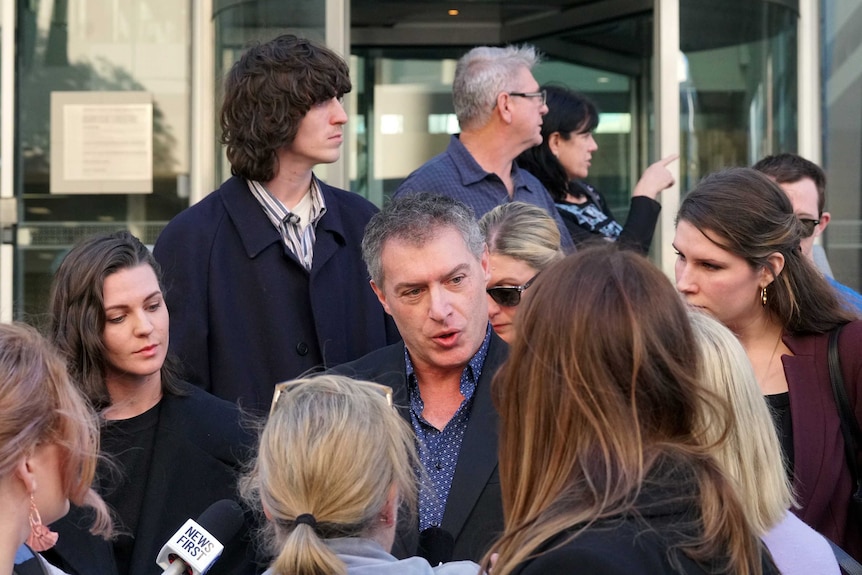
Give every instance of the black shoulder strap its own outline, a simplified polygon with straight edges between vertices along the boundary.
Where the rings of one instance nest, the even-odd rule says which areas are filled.
[[[841,548],[829,539],[826,538],[842,571],[848,575],[862,575],[862,566],[852,557]]]
[[[830,333],[828,348],[828,366],[833,393],[838,410],[845,447],[845,456],[855,484],[855,490],[853,497],[858,501],[862,501],[862,474],[860,474],[859,463],[857,456],[859,445],[862,445],[862,435],[855,415],[850,405],[840,365],[840,359],[838,351],[838,340],[840,332],[843,326],[839,326]]]

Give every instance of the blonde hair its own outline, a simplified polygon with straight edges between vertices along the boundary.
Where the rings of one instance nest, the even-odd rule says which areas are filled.
[[[33,328],[22,324],[0,324],[0,413],[4,414],[0,420],[0,477],[8,477],[22,457],[33,451],[39,443],[58,445],[63,455],[61,473],[64,495],[76,505],[92,507],[95,518],[90,532],[108,537],[112,530],[110,517],[106,504],[91,488],[95,472],[99,449],[99,435],[97,417],[81,394],[71,382],[63,359],[51,344]]]
[[[511,202],[496,207],[481,218],[479,224],[490,253],[506,256],[525,262],[537,271],[541,271],[553,263],[562,259],[564,255],[560,247],[561,235],[556,223],[544,209],[522,202]]]
[[[701,351],[701,381],[712,391],[729,402],[736,416],[724,442],[715,454],[725,470],[737,483],[738,494],[749,514],[750,523],[762,536],[783,519],[793,501],[791,488],[784,469],[778,437],[767,405],[761,393],[746,352],[734,334],[716,320],[699,311],[690,311],[690,318],[694,334]],[[709,442],[718,438],[708,414],[703,414],[703,434]]]
[[[323,543],[326,538],[366,536],[373,532],[393,486],[397,489],[400,497],[412,510],[416,503],[416,484],[413,466],[418,462],[411,428],[380,392],[382,386],[335,375],[322,375],[299,380],[282,393],[261,435],[258,456],[251,471],[241,482],[241,494],[248,504],[256,508],[262,504],[270,519],[265,528],[267,541],[275,558],[271,566],[275,573],[285,575],[312,575],[346,574],[346,565]],[[302,514],[314,515],[316,527],[295,521]]]

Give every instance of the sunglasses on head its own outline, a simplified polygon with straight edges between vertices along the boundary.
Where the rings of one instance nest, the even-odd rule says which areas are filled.
[[[799,220],[803,226],[803,237],[807,238],[813,235],[816,227],[820,222],[820,220],[811,219],[805,218],[799,218]]]
[[[497,286],[485,289],[489,296],[499,305],[505,307],[513,307],[519,305],[521,298],[521,293],[530,287],[539,274],[537,274],[524,284],[520,286]]]
[[[283,396],[307,383],[307,381],[298,380],[279,383],[275,387],[270,412],[270,416],[274,413],[277,407],[279,399]],[[393,389],[384,385],[366,381],[354,380],[357,385],[368,386],[384,398],[390,407],[393,405]]]

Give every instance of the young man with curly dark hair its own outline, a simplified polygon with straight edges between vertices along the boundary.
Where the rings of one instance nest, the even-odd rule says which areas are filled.
[[[359,249],[365,225],[377,209],[363,197],[329,186],[313,175],[315,165],[335,162],[340,157],[344,125],[348,119],[341,97],[351,89],[348,66],[342,58],[325,47],[288,33],[248,49],[226,74],[220,118],[222,137],[233,175],[220,188],[173,219],[158,238],[154,254],[163,268],[171,317],[171,349],[176,350],[190,380],[215,394],[256,411],[268,407],[275,384],[311,370],[347,362],[398,339],[397,331],[372,292]]]

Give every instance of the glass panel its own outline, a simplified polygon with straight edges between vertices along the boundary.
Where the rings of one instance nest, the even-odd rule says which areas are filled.
[[[720,168],[738,165],[750,165],[767,154],[796,151],[797,67],[797,12],[769,1],[728,0],[718,3],[708,0],[685,0],[680,2],[680,41],[681,149],[686,162],[681,165],[681,190],[688,190],[703,176]]]
[[[31,317],[43,313],[52,272],[70,245],[81,237],[97,231],[129,228],[151,245],[165,223],[188,204],[190,72],[190,0],[137,0],[128,3],[109,0],[18,0],[19,35],[16,74],[18,132],[17,155],[19,170],[15,187],[22,202],[22,219],[17,240],[16,315]],[[145,92],[152,97],[153,132],[152,139],[152,194],[101,193],[103,194],[51,194],[51,93],[71,91],[90,92]]]
[[[826,210],[831,213],[832,220],[825,232],[825,244],[832,270],[836,279],[858,291],[862,290],[862,160],[862,55],[862,4],[857,0],[823,0],[821,4],[822,14],[822,34],[823,106],[822,110],[823,134],[823,166],[827,173],[827,195]]]
[[[456,59],[462,51],[449,49],[373,50],[354,49],[351,61],[351,75],[354,85],[351,103],[351,115],[348,126],[356,144],[349,149],[350,188],[380,205],[387,195],[391,194],[409,173],[435,155],[445,150],[451,134],[459,131],[452,104],[451,89]]]

